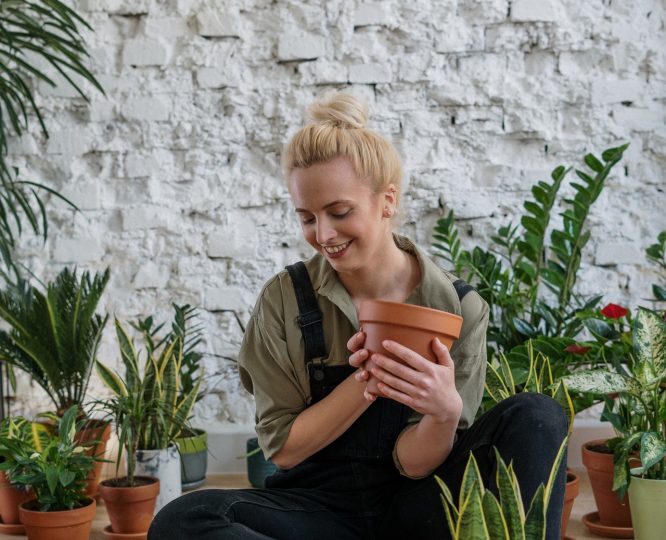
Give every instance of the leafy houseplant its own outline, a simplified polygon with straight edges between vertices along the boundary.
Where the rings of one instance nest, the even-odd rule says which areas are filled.
[[[203,340],[203,326],[195,321],[198,315],[196,308],[189,305],[182,305],[173,304],[174,316],[170,331],[160,338],[159,334],[165,324],[161,323],[155,326],[153,317],[149,316],[132,325],[137,330],[141,333],[149,354],[163,346],[167,341],[179,338],[183,344],[183,354],[180,369],[180,386],[179,391],[181,399],[190,394],[196,386],[199,390],[204,383],[203,372],[200,365],[203,355],[198,349]],[[181,482],[183,490],[193,489],[204,484],[206,477],[208,449],[207,444],[207,433],[204,429],[186,428],[179,435],[175,441],[179,450],[181,461]],[[199,391],[196,396],[196,402],[204,396],[204,391]]]
[[[160,498],[157,503],[159,508],[180,494],[180,465],[177,452],[173,443],[177,436],[186,428],[198,391],[198,384],[185,396],[180,395],[180,371],[184,350],[182,339],[176,336],[163,341],[158,349],[153,349],[147,354],[142,375],[139,355],[127,333],[120,322],[116,320],[115,325],[121,356],[125,369],[125,378],[98,361],[97,367],[100,377],[110,389],[114,396],[103,404],[114,419],[120,445],[118,459],[119,464],[121,451],[126,450],[127,478],[121,483],[126,486],[135,486],[138,458],[149,451],[158,450],[172,458],[175,452],[175,473],[168,469],[162,477],[159,470],[150,470],[152,476],[158,476],[160,480]]]
[[[64,414],[57,424],[57,434],[51,437],[41,451],[36,451],[30,443],[20,438],[4,439],[3,446],[12,458],[7,467],[7,473],[12,483],[19,486],[30,487],[36,499],[20,504],[20,519],[24,524],[29,538],[56,540],[60,539],[79,540],[88,539],[97,504],[85,494],[86,479],[93,465],[94,458],[86,454],[85,449],[76,442],[75,438],[78,407],[73,405]],[[61,531],[55,526],[64,521]]]
[[[30,374],[51,399],[60,416],[73,405],[82,405],[104,327],[108,317],[97,314],[96,309],[110,275],[108,269],[91,277],[89,272],[83,272],[79,280],[74,272],[66,268],[43,291],[26,283],[23,289],[14,288],[9,291],[0,291],[0,317],[10,325],[10,331],[0,330],[0,359]]]
[[[518,481],[511,465],[507,466],[496,449],[497,472],[496,481],[499,494],[499,499],[489,490],[484,487],[483,480],[474,456],[470,455],[461,486],[459,499],[456,503],[448,487],[437,477],[442,493],[442,499],[450,532],[453,540],[535,540],[545,538],[547,509],[555,479],[565,452],[567,441],[566,437],[556,456],[546,485],[541,484],[536,491],[526,514],[523,506]]]
[[[507,353],[528,339],[543,336],[572,339],[583,330],[582,321],[576,316],[580,310],[594,307],[599,302],[600,296],[585,300],[574,291],[584,249],[590,237],[590,232],[585,226],[592,206],[599,196],[612,169],[620,161],[628,144],[605,150],[600,159],[589,153],[583,158],[588,170],[574,170],[580,181],[570,183],[576,194],[571,198],[563,198],[562,226],[552,224],[552,216],[564,181],[570,169],[558,165],[551,173],[551,182],[540,181],[531,188],[534,199],[523,203],[524,212],[519,225],[509,224],[499,228],[498,234],[492,237],[495,246],[490,251],[477,247],[471,250],[462,249],[453,211],[437,222],[434,235],[435,254],[451,263],[456,274],[475,285],[479,293],[491,307],[488,333],[489,359],[498,352]],[[557,363],[562,355],[563,347],[556,356],[548,354],[551,361]]]
[[[661,268],[662,272],[662,284],[653,284],[652,289],[655,299],[659,301],[666,301],[666,231],[661,231],[658,236],[657,243],[651,245],[646,249],[647,258]]]
[[[31,180],[23,180],[18,177],[18,170],[10,165],[8,158],[8,141],[11,136],[20,136],[27,131],[31,114],[36,118],[43,134],[48,137],[46,124],[38,106],[33,90],[36,86],[33,81],[56,87],[56,81],[43,67],[48,66],[58,72],[84,100],[88,98],[74,80],[78,76],[92,85],[103,94],[103,89],[85,64],[89,56],[80,33],[80,27],[91,28],[74,10],[57,0],[13,0],[0,2],[0,116],[3,120],[0,124],[0,217],[0,258],[8,269],[18,274],[11,255],[18,237],[23,231],[26,222],[35,234],[42,234],[45,239],[48,229],[46,207],[41,193],[51,194],[74,206],[70,202],[53,189]]]

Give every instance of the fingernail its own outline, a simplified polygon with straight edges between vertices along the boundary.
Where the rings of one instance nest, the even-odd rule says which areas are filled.
[[[390,346],[390,342],[387,340],[386,340],[382,342],[383,347],[387,348],[387,350]]]

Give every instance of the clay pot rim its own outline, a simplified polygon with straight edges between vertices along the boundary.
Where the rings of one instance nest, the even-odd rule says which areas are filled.
[[[94,499],[88,498],[89,503],[84,506],[70,510],[44,511],[25,509],[25,505],[30,503],[31,501],[19,505],[19,513],[21,521],[24,525],[29,526],[44,527],[44,523],[47,522],[49,527],[62,527],[92,522],[96,514],[97,503]]]
[[[460,315],[432,308],[411,304],[381,300],[363,300],[358,311],[359,323],[377,323],[392,324],[445,334],[458,338],[462,327],[463,319]],[[453,328],[442,331],[442,324],[453,326]],[[399,310],[399,314],[390,313],[389,310]],[[377,310],[381,311],[381,315],[376,314]]]
[[[134,477],[135,479],[139,479],[149,480],[149,483],[136,486],[117,486],[106,484],[108,482],[122,478],[126,478],[126,476],[108,478],[98,483],[106,489],[131,489],[146,488],[152,486],[156,483],[160,483],[158,477],[139,475]]]
[[[109,525],[105,526],[102,532],[105,538],[110,539],[122,539],[133,540],[144,539],[147,535],[147,531],[143,532],[135,533],[120,533],[112,531],[112,524],[107,524]]]

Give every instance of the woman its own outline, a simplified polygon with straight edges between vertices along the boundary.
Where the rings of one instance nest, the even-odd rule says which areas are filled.
[[[255,396],[258,439],[265,455],[280,468],[263,490],[204,490],[183,496],[164,508],[154,520],[149,539],[358,539],[389,538],[444,539],[449,535],[434,475],[440,475],[456,495],[469,454],[473,450],[485,479],[493,486],[495,445],[507,462],[513,458],[524,501],[529,501],[540,483],[545,483],[553,459],[566,433],[565,415],[557,403],[541,395],[524,395],[504,401],[472,424],[483,393],[488,306],[473,289],[440,269],[407,239],[393,234],[392,223],[399,206],[402,171],[397,152],[387,140],[365,126],[368,117],[363,105],[350,94],[336,93],[310,106],[312,120],[293,137],[283,153],[283,169],[304,237],[317,253],[314,257],[275,276],[264,287],[250,320],[239,358],[241,382]],[[357,309],[363,299],[380,299],[418,304],[460,314],[464,321],[459,340],[449,350],[436,339],[431,344],[438,361],[434,363],[393,341],[384,342],[385,349],[405,361],[401,364],[380,353],[371,355],[363,347],[365,337],[358,324]],[[562,467],[550,502],[548,539],[558,539],[564,484]],[[381,399],[365,390],[369,377],[376,377]]]

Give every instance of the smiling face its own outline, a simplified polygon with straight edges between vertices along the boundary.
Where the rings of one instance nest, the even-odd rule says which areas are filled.
[[[393,214],[396,204],[395,188],[391,185],[379,193],[375,193],[368,179],[360,179],[347,158],[339,157],[323,163],[318,163],[306,168],[297,168],[292,171],[288,185],[301,225],[304,237],[313,248],[327,259],[336,271],[345,273],[371,267],[376,256],[393,242],[389,217]]]

